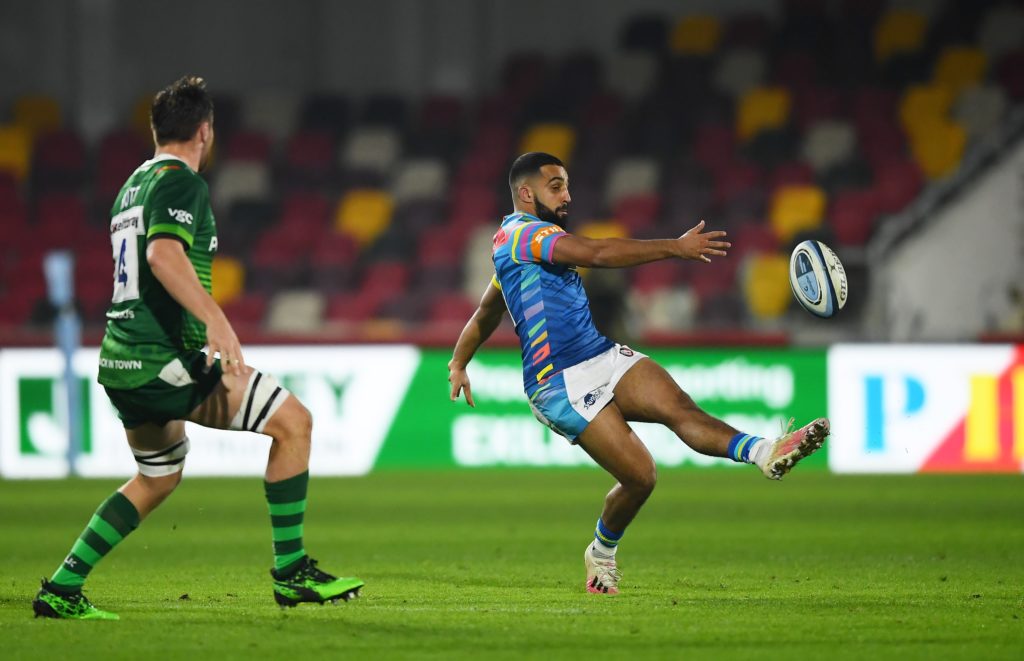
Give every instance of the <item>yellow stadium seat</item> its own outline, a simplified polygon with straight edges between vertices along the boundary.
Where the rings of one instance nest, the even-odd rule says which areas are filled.
[[[917,52],[923,47],[926,35],[927,25],[927,20],[925,16],[914,11],[898,10],[890,10],[879,21],[875,28],[874,43],[874,49],[876,61],[881,62],[896,54]]]
[[[337,232],[350,236],[361,246],[368,245],[387,229],[391,221],[394,204],[393,199],[384,191],[369,189],[359,189],[348,192],[339,202],[334,219],[334,227]]]
[[[31,164],[32,137],[29,129],[19,125],[5,125],[0,127],[0,171],[5,171],[14,175],[17,179],[22,180],[26,178],[30,170]]]
[[[911,134],[921,125],[931,120],[944,118],[948,115],[953,99],[949,88],[937,85],[913,85],[905,92],[900,102],[899,112],[901,123],[905,131]]]
[[[721,25],[717,18],[707,15],[695,15],[682,18],[675,26],[671,36],[671,48],[676,54],[693,55],[708,55],[716,52],[721,36]]]
[[[767,87],[752,89],[742,97],[737,115],[737,133],[742,140],[749,140],[763,130],[780,128],[786,124],[790,115],[791,99],[789,92],[783,88],[775,87]]]
[[[62,125],[61,107],[55,99],[45,96],[26,96],[18,99],[14,106],[14,123],[25,128],[33,135],[38,135],[59,129]]]
[[[216,256],[212,264],[212,295],[215,301],[222,306],[239,298],[244,293],[245,273],[244,265],[238,259],[228,256]]]
[[[788,271],[789,267],[789,259],[783,254],[758,254],[751,257],[744,270],[743,287],[747,307],[753,316],[759,319],[774,319],[783,314],[789,306],[791,299]]]
[[[949,88],[955,98],[964,89],[980,82],[984,77],[987,67],[987,58],[984,52],[977,48],[963,47],[948,47],[940,55],[934,71],[934,83]]]
[[[627,238],[629,235],[627,228],[616,220],[608,220],[606,221],[590,221],[579,226],[575,233],[593,239],[618,238]]]
[[[152,134],[150,115],[153,99],[153,95],[146,95],[138,99],[133,108],[131,119],[131,126],[149,139]]]
[[[937,179],[949,175],[957,169],[963,156],[967,141],[967,131],[956,122],[944,119],[931,119],[918,126],[911,136],[911,150],[915,160],[925,175],[931,179]]]
[[[557,123],[533,124],[525,133],[520,144],[520,153],[537,151],[544,152],[554,155],[568,165],[576,142],[576,134],[574,129],[568,125]]]
[[[815,229],[821,226],[827,202],[826,193],[819,187],[807,185],[784,186],[777,190],[772,200],[770,214],[770,222],[774,232],[783,243],[802,231]]]

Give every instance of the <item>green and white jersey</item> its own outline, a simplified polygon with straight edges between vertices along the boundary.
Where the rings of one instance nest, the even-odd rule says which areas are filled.
[[[112,303],[106,314],[107,324],[100,354],[99,383],[117,389],[135,388],[156,378],[163,367],[184,350],[199,350],[206,344],[206,327],[172,298],[153,274],[146,258],[147,241],[155,237],[174,237],[184,244],[188,257],[204,288],[211,292],[211,266],[217,247],[216,227],[209,201],[209,191],[206,182],[184,162],[170,155],[161,155],[142,164],[124,184],[111,209],[110,233],[113,253],[114,270]]]

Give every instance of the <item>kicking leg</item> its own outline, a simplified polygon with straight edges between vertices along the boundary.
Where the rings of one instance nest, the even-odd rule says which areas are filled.
[[[614,594],[618,592],[619,575],[615,561],[617,546],[626,528],[653,491],[657,479],[655,463],[647,449],[627,424],[614,400],[600,412],[577,439],[578,444],[602,467],[616,479],[617,483],[606,496],[604,507],[595,532],[595,539],[585,553],[588,591]]]
[[[788,432],[773,441],[742,433],[699,408],[662,367],[649,358],[644,358],[628,370],[615,387],[615,399],[625,418],[631,421],[660,423],[671,429],[683,442],[702,454],[730,458],[736,461],[756,464],[769,479],[779,479],[799,461],[821,447],[829,433],[828,419],[820,418],[797,430]]]

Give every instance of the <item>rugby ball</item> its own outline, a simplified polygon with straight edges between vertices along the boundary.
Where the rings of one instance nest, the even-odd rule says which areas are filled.
[[[844,268],[834,251],[820,241],[806,240],[796,246],[791,254],[789,275],[791,287],[795,298],[802,307],[810,313],[822,318],[828,318],[837,314],[844,306],[847,300],[848,288],[847,279]]]

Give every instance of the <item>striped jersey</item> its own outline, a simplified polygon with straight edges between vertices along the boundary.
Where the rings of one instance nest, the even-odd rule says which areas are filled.
[[[495,269],[493,283],[502,293],[521,344],[525,392],[530,396],[544,388],[549,379],[567,368],[589,359],[613,347],[614,343],[599,333],[595,327],[590,313],[589,302],[580,277],[574,267],[552,263],[554,246],[566,233],[561,227],[525,213],[515,213],[504,218],[499,230],[494,236],[492,253]]]
[[[206,327],[171,297],[151,271],[146,256],[147,242],[154,237],[172,237],[181,241],[203,287],[210,292],[212,261],[217,249],[217,234],[206,182],[183,161],[169,155],[162,155],[145,162],[131,175],[118,194],[111,210],[110,235],[114,268],[112,302],[106,314],[107,322],[100,354],[99,383],[113,388],[124,389],[137,387],[156,378],[162,368],[184,350],[200,350],[206,343]]]

